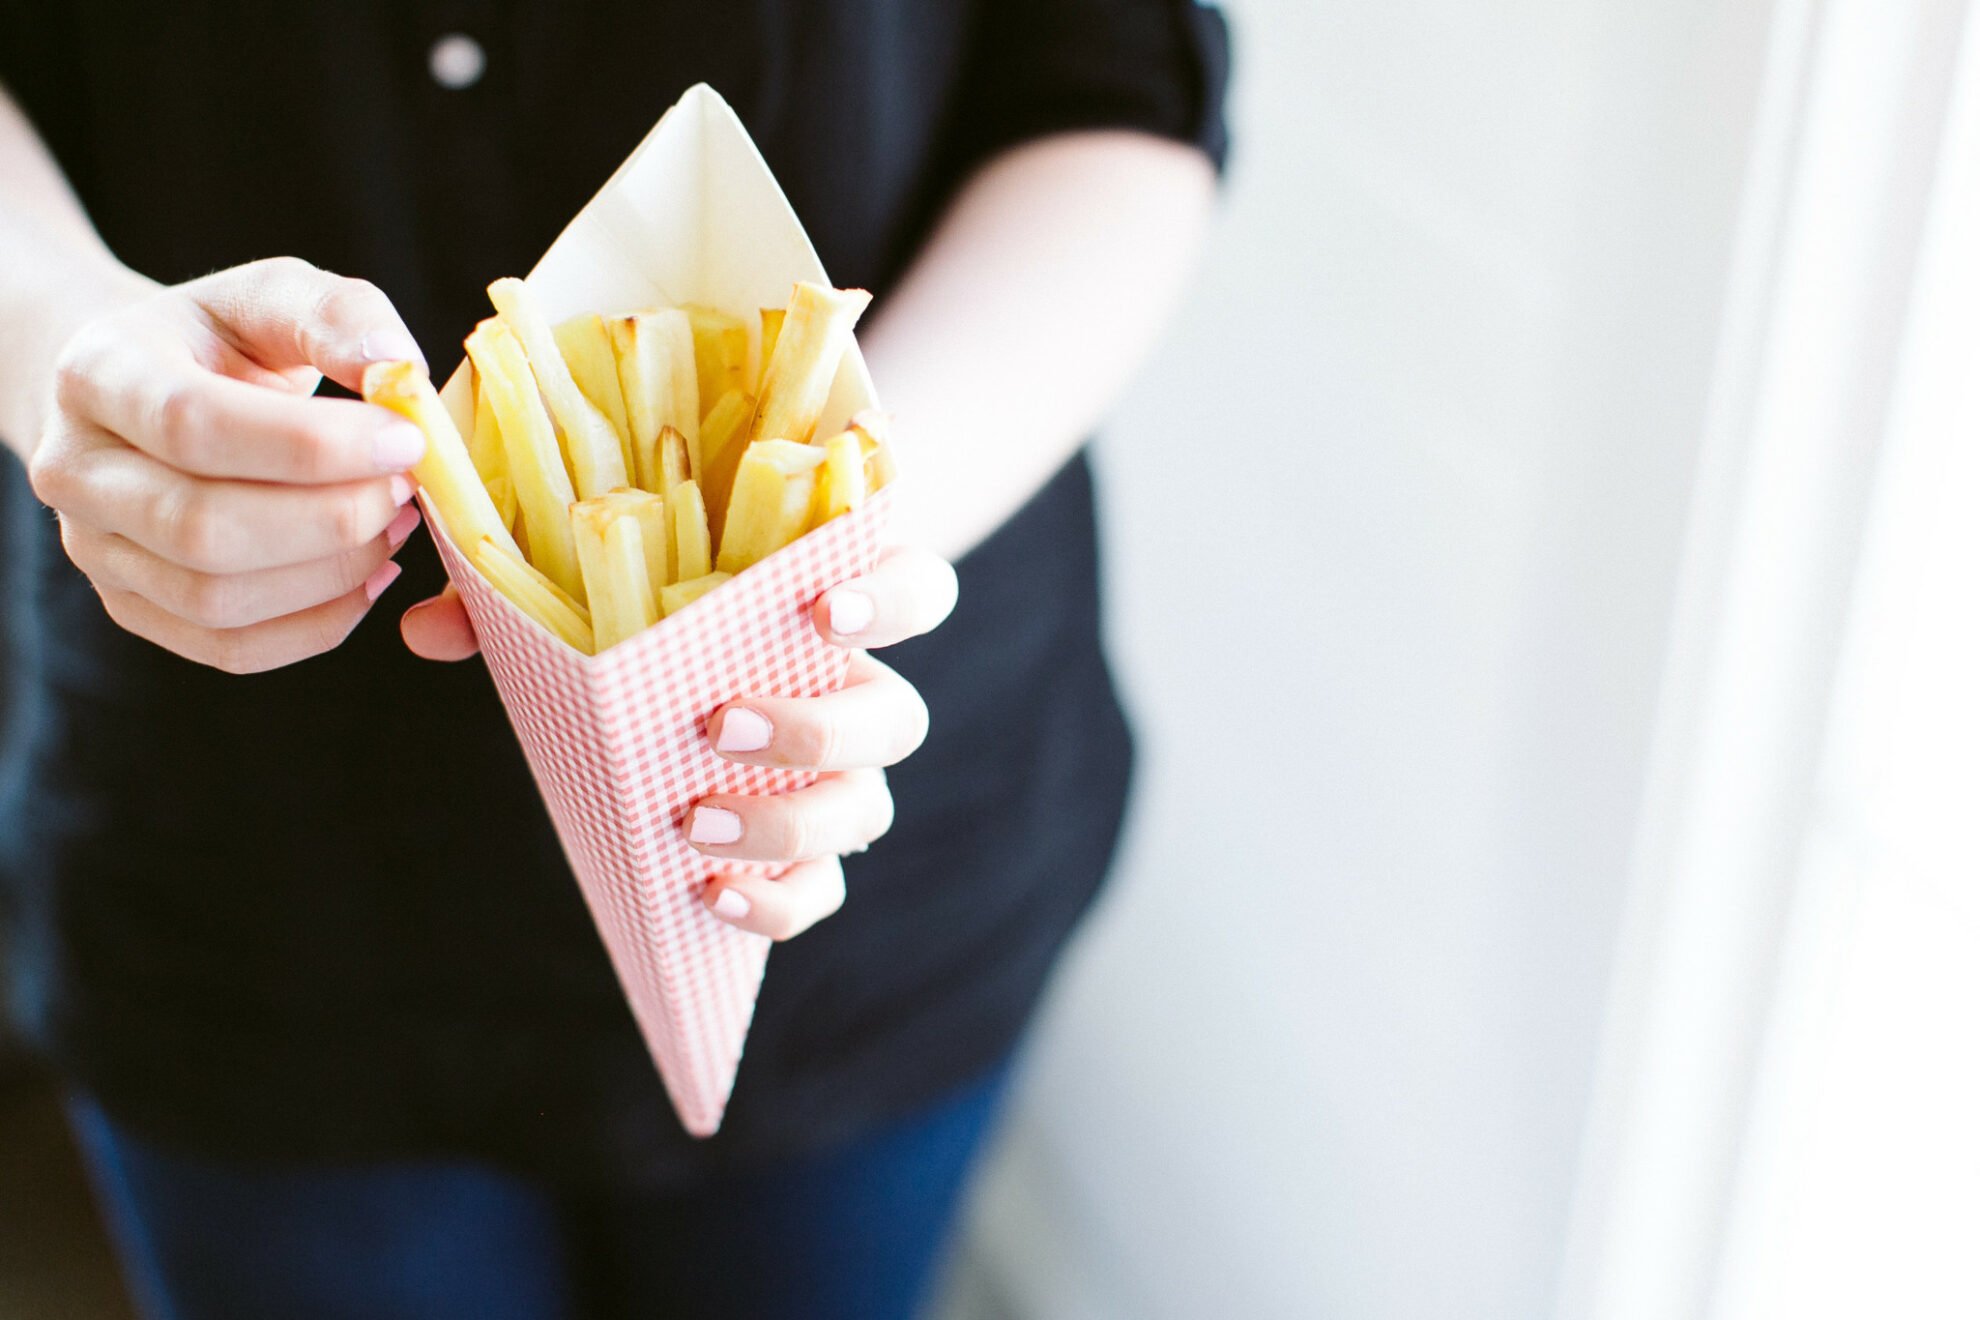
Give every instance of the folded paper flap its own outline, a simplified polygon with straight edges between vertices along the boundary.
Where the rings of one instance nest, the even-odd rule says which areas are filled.
[[[755,324],[760,308],[785,306],[797,281],[829,282],[824,268],[783,192],[732,107],[704,83],[683,95],[548,249],[524,281],[553,321],[586,312],[619,313],[691,302],[717,308]],[[871,380],[856,344],[846,354],[821,420],[821,433],[841,429],[853,414],[876,403]],[[440,392],[463,435],[471,431],[473,410],[467,366],[463,361]]]

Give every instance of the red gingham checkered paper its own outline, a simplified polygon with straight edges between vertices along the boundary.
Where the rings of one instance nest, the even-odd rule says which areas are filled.
[[[730,1096],[771,942],[728,926],[707,912],[699,896],[708,876],[745,865],[712,862],[687,844],[682,820],[691,804],[710,793],[776,794],[804,786],[816,775],[737,765],[713,754],[705,720],[726,701],[746,696],[816,696],[842,686],[850,653],[823,641],[809,614],[822,592],[873,567],[894,495],[891,485],[853,511],[819,528],[646,631],[596,656],[584,656],[543,630],[475,571],[442,532],[430,504],[425,511],[449,575],[463,597],[495,683],[628,1000],[684,1128],[697,1137],[716,1132]]]

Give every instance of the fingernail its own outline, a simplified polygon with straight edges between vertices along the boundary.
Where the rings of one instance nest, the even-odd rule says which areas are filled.
[[[747,916],[751,908],[749,900],[734,888],[723,887],[709,906],[717,916],[732,921],[738,920]]]
[[[384,531],[389,546],[394,549],[403,544],[420,522],[420,512],[416,506],[408,505],[400,510]]]
[[[866,629],[875,618],[875,606],[871,597],[858,591],[841,590],[833,593],[828,600],[828,615],[831,631],[840,636],[854,636]]]
[[[747,708],[731,708],[724,714],[716,744],[717,751],[730,752],[750,752],[766,749],[771,741],[771,725],[763,716]]]
[[[402,474],[391,477],[389,491],[395,505],[404,506],[411,500],[416,490],[416,486],[412,479]]]
[[[374,463],[381,472],[399,472],[411,467],[425,455],[426,443],[423,433],[414,425],[408,422],[397,422],[381,428],[374,437]]]
[[[401,331],[382,331],[367,334],[361,338],[359,346],[360,360],[367,362],[390,361],[413,361],[425,364],[423,354],[410,336]]]
[[[689,833],[690,841],[697,844],[721,845],[736,843],[742,837],[742,824],[738,813],[722,808],[709,806],[697,806],[692,812]]]
[[[375,602],[387,587],[400,576],[402,569],[396,562],[387,561],[371,574],[362,585],[368,601]]]

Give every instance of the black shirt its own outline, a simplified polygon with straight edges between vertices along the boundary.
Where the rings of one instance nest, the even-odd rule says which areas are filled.
[[[437,588],[441,573],[423,535],[402,553],[407,579],[338,651],[267,675],[232,677],[179,659],[114,627],[57,546],[51,520],[17,501],[8,533],[36,556],[40,571],[11,583],[9,745],[33,744],[3,769],[16,1008],[31,1034],[117,1117],[151,1135],[211,1152],[317,1159],[453,1152],[569,1179],[677,1180],[720,1161],[764,1159],[850,1134],[970,1078],[1009,1052],[1058,950],[1099,885],[1119,828],[1131,755],[1100,647],[1090,474],[1078,458],[960,566],[962,604],[942,631],[887,653],[929,701],[934,729],[922,752],[892,773],[897,825],[849,867],[845,910],[773,954],[725,1129],[712,1143],[691,1143],[674,1121],[482,666],[422,663],[397,638],[395,609]],[[381,285],[437,364],[451,364],[494,276],[523,272],[669,104],[706,80],[738,107],[836,280],[886,294],[968,172],[1001,147],[1055,130],[1118,125],[1197,142],[1219,155],[1225,31],[1214,12],[1181,0],[759,0],[748,3],[127,4],[0,0],[0,76],[36,123],[113,251],[137,270],[169,282],[267,255],[292,254]],[[434,41],[467,33],[488,56],[478,82],[449,91],[428,72]]]

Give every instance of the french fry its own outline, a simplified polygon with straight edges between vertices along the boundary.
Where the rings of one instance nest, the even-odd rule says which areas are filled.
[[[469,440],[470,455],[503,522],[513,532],[516,520],[516,503],[513,484],[508,475],[507,462],[497,420],[479,379],[479,372],[475,371],[474,433]]]
[[[498,425],[479,379],[479,372],[475,370],[474,397],[475,402],[473,433],[467,438],[470,455],[484,482],[506,475],[506,460],[502,447]]]
[[[685,581],[705,576],[713,567],[710,533],[706,508],[698,484],[690,480],[676,485],[668,495],[669,520],[672,526],[674,551],[670,566],[672,582]]]
[[[639,518],[618,502],[608,497],[584,500],[571,506],[571,521],[587,591],[597,652],[604,650],[644,630],[659,619],[656,589],[650,580]]]
[[[558,586],[578,600],[585,596],[567,511],[576,496],[559,447],[522,348],[505,322],[492,318],[481,323],[465,342],[495,414],[530,548],[530,560]]]
[[[733,575],[717,571],[663,587],[660,593],[660,602],[663,615],[672,615],[730,579]]]
[[[688,441],[691,465],[701,431],[701,408],[694,335],[687,313],[677,309],[664,309],[611,319],[609,332],[627,412],[634,471],[642,487],[664,494],[640,467],[641,456],[648,456],[662,431],[670,426]]]
[[[784,308],[762,308],[760,312],[760,339],[756,377],[756,383],[760,392],[762,378],[771,360],[775,344],[781,330],[786,313]]]
[[[691,322],[698,376],[699,395],[704,411],[730,389],[748,389],[749,341],[748,327],[741,319],[708,307],[690,305],[681,309]]]
[[[858,319],[872,299],[865,290],[838,290],[808,282],[799,282],[795,290],[763,377],[757,410],[748,434],[752,442],[778,438],[804,444],[812,437]]]
[[[575,490],[581,498],[590,498],[630,483],[617,435],[603,414],[578,387],[559,350],[555,336],[520,280],[505,277],[490,285],[487,292],[501,318],[520,343],[552,416],[560,428]]]
[[[667,497],[643,490],[621,489],[599,498],[614,509],[634,517],[640,525],[641,539],[650,583],[655,591],[675,578],[672,568],[673,540]]]
[[[689,444],[679,431],[667,425],[650,444],[643,444],[638,457],[637,483],[641,489],[662,495],[669,493],[673,486],[693,476]]]
[[[556,636],[586,655],[594,652],[594,636],[589,612],[510,548],[485,537],[474,544],[468,555],[476,568],[526,614]]]
[[[484,485],[503,523],[513,534],[516,528],[518,507],[513,480],[506,475],[485,479]]]
[[[804,533],[812,507],[818,469],[826,457],[823,448],[782,440],[765,440],[751,443],[739,463],[720,542],[716,566],[725,572],[738,573],[779,550]]]
[[[865,459],[860,433],[848,429],[824,443],[825,457],[818,471],[813,509],[808,526],[815,528],[859,506],[866,495]]]
[[[633,463],[633,446],[627,408],[611,338],[603,318],[596,314],[583,314],[562,322],[554,330],[555,342],[579,390],[604,416],[618,435],[624,464],[630,473]]]
[[[410,361],[375,362],[365,369],[361,383],[364,400],[390,409],[416,424],[426,437],[426,451],[411,473],[437,511],[448,535],[459,545],[473,545],[485,538],[506,549],[515,551],[515,543],[476,471],[467,446],[421,365]]]
[[[705,416],[702,424],[701,467],[695,475],[703,490],[711,514],[711,532],[719,537],[737,465],[747,444],[747,426],[755,410],[755,400],[747,394],[732,390]]]
[[[890,419],[888,415],[874,410],[866,410],[855,416],[850,423],[851,429],[859,435],[865,462],[868,495],[872,494],[893,481],[897,473],[896,463],[888,436],[890,432]]]

